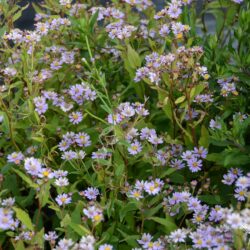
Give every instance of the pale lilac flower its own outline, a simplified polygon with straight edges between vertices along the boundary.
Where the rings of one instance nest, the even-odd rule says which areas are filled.
[[[179,243],[183,242],[181,243],[185,242],[185,238],[187,237],[187,233],[185,229],[178,229],[170,233],[169,238],[171,241],[171,242],[175,243]]]
[[[63,153],[61,158],[65,160],[68,160],[77,159],[77,153],[71,150],[67,151],[63,151],[65,152]]]
[[[24,155],[20,152],[14,152],[10,154],[7,156],[7,161],[10,163],[16,163],[14,164],[19,165],[24,158]]]
[[[200,148],[195,147],[193,152],[194,152],[195,157],[196,157],[200,158],[205,159],[208,153],[207,149],[206,149],[202,147],[198,147]]]
[[[2,206],[12,208],[10,207],[14,206],[15,202],[15,198],[10,198],[12,197],[4,199],[3,199],[1,203]]]
[[[108,121],[108,123],[115,125],[116,125],[122,122],[122,116],[119,114],[109,114],[107,119]]]
[[[224,183],[226,185],[232,185],[235,180],[236,179],[234,175],[230,173],[226,173],[228,174],[224,174],[223,177],[222,183]]]
[[[102,215],[102,210],[99,208],[93,205],[94,206],[90,206],[86,209],[83,209],[83,212],[87,217],[88,218],[92,220],[93,221],[91,222],[98,223],[103,220],[104,220],[103,213]]]
[[[97,249],[100,250],[113,250],[113,246],[108,244],[102,244],[104,245],[99,245],[101,246]]]
[[[168,14],[170,18],[177,19],[180,15],[182,12],[181,8],[176,4],[170,4],[168,8],[167,13]]]
[[[71,195],[64,193],[59,195],[58,195],[55,200],[56,200],[56,201],[59,206],[63,206],[71,203],[72,199],[71,200]]]
[[[47,241],[54,242],[58,237],[58,236],[55,231],[50,231],[46,234],[44,234],[44,239]]]
[[[240,188],[236,188],[235,191],[234,197],[237,198],[238,201],[245,201],[249,194],[247,190],[247,189]]]
[[[76,133],[74,137],[75,141],[78,145],[78,146],[83,147],[83,146],[86,147],[90,146],[91,144],[90,136],[87,134],[83,132],[81,132],[77,134]]]
[[[82,113],[80,112],[73,112],[69,115],[70,121],[71,122],[74,124],[77,124],[81,122],[83,119]]]
[[[143,198],[143,196],[140,190],[137,189],[129,191],[128,196],[128,197],[133,198],[137,200],[139,200]]]
[[[33,99],[36,108],[35,109],[38,114],[42,114],[46,112],[48,108],[48,104],[46,103],[46,99],[43,97],[36,97],[35,99],[34,97],[34,101]]]
[[[129,148],[128,147],[128,151],[131,155],[135,155],[141,152],[142,151],[142,147],[139,141],[136,140],[132,143],[131,144]]]
[[[33,158],[35,157],[29,157],[31,158],[26,158],[24,162],[24,167],[27,172],[28,173],[32,175],[33,176],[37,176],[41,173],[42,169],[42,165],[39,159]]]
[[[61,170],[58,170],[54,171],[54,177],[57,178],[64,177],[68,175],[68,171]]]
[[[191,172],[197,172],[201,170],[202,165],[202,161],[195,158],[193,158],[189,160],[188,159],[187,164]]]
[[[93,187],[90,187],[88,188],[82,192],[85,197],[90,200],[96,200],[97,196],[101,194],[100,193],[98,189]]]
[[[64,177],[59,177],[59,178],[55,180],[55,185],[61,187],[68,186],[69,184],[68,178]]]
[[[248,188],[250,187],[250,178],[245,176],[242,176],[238,178],[235,184],[236,186],[243,189]]]
[[[181,169],[185,167],[184,163],[180,160],[176,159],[175,159],[170,162],[170,167],[178,169]]]

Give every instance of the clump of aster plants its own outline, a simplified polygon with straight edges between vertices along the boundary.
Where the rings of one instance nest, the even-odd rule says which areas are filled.
[[[197,7],[197,1],[187,0],[167,0],[163,6],[157,6],[158,1],[140,0],[110,1],[105,4],[99,1],[44,0],[41,4],[31,4],[36,12],[33,31],[16,29],[16,21],[28,6],[22,7],[14,1],[0,1],[0,41],[1,47],[0,96],[0,249],[104,250],[117,250],[230,249],[249,249],[250,220],[249,215],[250,174],[249,169],[250,160],[249,75],[250,4],[245,0],[220,0],[204,1]],[[207,19],[209,15],[214,17],[212,30]]]

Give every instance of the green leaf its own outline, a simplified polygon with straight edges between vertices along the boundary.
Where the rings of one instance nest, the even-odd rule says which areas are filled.
[[[31,220],[28,213],[27,213],[23,210],[19,208],[15,207],[13,207],[14,212],[15,210],[16,216],[29,230],[34,231],[34,228]]]
[[[22,172],[20,170],[12,168],[13,171],[20,177],[28,184],[29,184],[30,187],[34,188],[38,188],[38,185],[34,183],[31,179]]]
[[[185,101],[186,97],[187,96],[182,96],[176,99],[175,104],[179,104]]]
[[[172,218],[170,216],[166,218],[153,217],[147,218],[150,220],[152,220],[158,223],[159,224],[163,225],[165,229],[166,233],[171,233],[169,232],[173,231],[177,229],[177,227]]]
[[[91,233],[88,229],[83,226],[82,225],[71,222],[69,225],[69,227],[73,229],[78,235],[82,236],[91,234]]]
[[[129,45],[127,47],[128,51],[127,52],[127,56],[129,64],[130,67],[134,69],[136,69],[136,68],[141,66],[141,60],[138,53]]]

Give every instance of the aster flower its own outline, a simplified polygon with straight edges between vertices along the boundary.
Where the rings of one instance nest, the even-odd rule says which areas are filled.
[[[238,178],[235,184],[236,186],[243,189],[248,188],[250,187],[250,178],[245,176],[242,176]]]
[[[28,173],[32,175],[33,176],[37,176],[41,173],[42,169],[42,165],[39,159],[33,158],[35,157],[31,157],[29,158],[25,158],[24,163],[24,167],[27,172]]]
[[[64,177],[59,177],[59,178],[55,180],[55,185],[61,187],[68,186],[69,184],[68,178]]]
[[[178,229],[176,230],[170,233],[172,234],[169,235],[169,240],[170,238],[171,242],[176,243],[181,243],[185,242],[185,238],[187,237],[187,233],[185,229]]]
[[[77,157],[77,153],[71,150],[67,151],[66,151],[63,153],[61,158],[65,160],[70,160],[79,158]]]
[[[50,231],[46,234],[44,234],[44,239],[47,241],[54,242],[58,237],[58,236],[55,231]]]
[[[78,145],[78,146],[83,147],[83,146],[86,147],[91,145],[91,143],[90,136],[87,134],[83,132],[81,132],[77,134],[76,133],[74,137],[75,141]]]
[[[34,101],[33,99],[36,108],[35,109],[38,114],[42,114],[46,112],[48,108],[48,104],[46,103],[46,99],[43,97],[36,97],[35,99],[34,97]]]
[[[24,158],[24,155],[20,152],[14,152],[10,154],[7,156],[7,161],[10,163],[16,163],[14,164],[19,165]]]
[[[68,175],[68,171],[61,170],[58,170],[54,171],[54,177],[57,178],[64,177]]]
[[[71,122],[74,124],[77,124],[81,122],[83,118],[82,113],[80,112],[73,112],[69,115],[70,121]]]
[[[85,197],[90,200],[96,200],[97,196],[101,194],[100,193],[98,189],[93,187],[90,187],[88,188],[82,192]]]
[[[140,190],[136,189],[135,190],[131,190],[128,194],[128,197],[133,198],[137,200],[139,200],[143,198],[143,196]]]
[[[84,209],[83,208],[83,212],[87,218],[91,219],[93,223],[98,223],[103,220],[104,220],[103,216],[102,211],[101,209],[93,205],[94,206],[89,206],[88,208]]]
[[[71,200],[71,195],[69,194],[64,193],[59,195],[58,195],[55,200],[56,200],[57,204],[60,206],[64,206],[71,203],[72,199]]]
[[[230,173],[226,174],[224,174],[223,177],[222,183],[224,183],[226,185],[232,185],[235,180],[236,179],[234,175]]]
[[[131,155],[135,155],[141,152],[142,151],[142,147],[139,141],[136,140],[132,143],[131,144],[129,148],[128,147],[128,151]]]
[[[247,189],[240,188],[236,188],[235,191],[234,197],[239,201],[245,201],[249,194],[247,190]]]
[[[50,168],[42,168],[39,174],[38,175],[39,178],[51,179],[54,178],[54,174]]]
[[[195,156],[199,158],[205,159],[208,153],[207,149],[206,149],[203,147],[198,147],[200,148],[195,147],[193,151]]]
[[[146,193],[147,192],[150,195],[154,195],[158,194],[161,190],[161,185],[159,185],[159,183],[155,181],[149,181],[151,182],[146,181],[144,185],[144,189]]]
[[[242,225],[244,222],[243,218],[241,218],[240,214],[236,213],[232,213],[228,215],[226,219],[227,224],[233,229],[238,229],[242,227]]]
[[[189,160],[188,159],[187,164],[191,172],[197,172],[201,170],[202,166],[202,161],[195,158],[193,158]]]
[[[113,246],[108,244],[102,244],[104,245],[99,245],[101,246],[97,249],[100,250],[113,250]]]

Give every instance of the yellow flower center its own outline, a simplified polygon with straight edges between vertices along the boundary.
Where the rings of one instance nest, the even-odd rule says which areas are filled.
[[[101,216],[102,215],[98,214],[94,216],[94,221],[99,222],[101,220]]]

